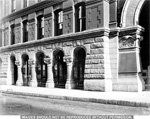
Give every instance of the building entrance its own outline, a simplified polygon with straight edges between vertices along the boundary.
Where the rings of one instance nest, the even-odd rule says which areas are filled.
[[[73,78],[76,84],[76,89],[83,89],[84,87],[84,74],[85,64],[85,60],[86,54],[84,49],[82,48],[76,48],[74,52],[74,57],[73,72]]]
[[[67,66],[65,62],[63,61],[64,53],[60,50],[58,50],[54,52],[54,58],[53,69],[54,79],[55,87],[58,88],[65,88],[66,81],[67,75],[66,77],[67,73]]]
[[[147,85],[150,79],[150,18],[149,20],[150,16],[149,12],[150,8],[150,1],[148,0],[144,3],[144,4],[140,14],[139,22],[139,26],[140,24],[143,28],[144,27],[145,30],[143,34],[143,41],[141,41],[140,48],[141,46],[140,54],[141,58],[142,70],[142,75],[146,85]]]

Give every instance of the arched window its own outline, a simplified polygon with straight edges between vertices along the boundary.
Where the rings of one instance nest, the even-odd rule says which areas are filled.
[[[31,71],[29,65],[29,61],[28,63],[29,58],[28,55],[24,54],[23,56],[22,54],[22,68],[23,82],[24,87],[25,86],[29,86],[29,83],[31,79]]]
[[[66,80],[67,68],[66,64],[63,60],[64,54],[61,50],[58,50],[54,52],[53,68],[54,78],[55,87],[58,88],[65,88]]]
[[[11,63],[10,67],[11,65],[11,71],[12,83],[13,85],[17,85],[16,84],[18,77],[18,69],[16,64],[15,63],[16,59],[15,56],[12,56],[10,57]]]
[[[47,76],[47,65],[44,61],[44,57],[45,57],[44,53],[40,52],[39,51],[36,55],[36,61],[37,59],[36,64],[36,70],[38,85],[40,87],[45,87],[46,86]]]
[[[74,52],[74,57],[73,72],[73,78],[76,84],[76,88],[79,89],[83,89],[84,87],[84,77],[85,63],[86,52],[85,51],[83,48],[76,48]]]
[[[43,15],[41,15],[37,17],[37,37],[38,39],[42,39],[44,36],[44,19]]]

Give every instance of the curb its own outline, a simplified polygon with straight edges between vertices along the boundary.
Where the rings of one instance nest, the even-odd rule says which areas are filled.
[[[95,103],[108,104],[115,105],[126,106],[135,107],[139,107],[150,108],[150,103],[136,102],[131,101],[115,100],[107,100],[103,99],[89,98],[80,98],[78,97],[64,96],[48,95],[41,94],[29,93],[16,92],[6,91],[0,91],[3,95],[7,94],[14,95],[25,96],[38,97],[45,98],[54,99],[67,100],[74,101],[89,102]]]

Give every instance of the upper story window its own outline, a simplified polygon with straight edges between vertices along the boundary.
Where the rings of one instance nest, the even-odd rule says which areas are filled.
[[[23,0],[23,8],[26,8],[28,5],[28,0]]]
[[[15,12],[16,10],[16,0],[11,0],[11,12]]]
[[[11,45],[15,44],[15,25],[13,25],[15,24],[11,25]]]
[[[63,32],[63,11],[62,10],[58,10],[56,11],[55,12],[55,36],[61,35]]]
[[[23,42],[27,42],[28,40],[28,23],[26,19],[23,23]]]
[[[37,17],[37,38],[40,39],[44,37],[44,18],[41,14],[41,16]]]
[[[86,12],[85,3],[83,2],[78,4],[75,6],[75,31],[78,32],[86,30]]]

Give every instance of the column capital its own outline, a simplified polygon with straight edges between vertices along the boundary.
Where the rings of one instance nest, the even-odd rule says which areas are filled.
[[[48,64],[52,64],[52,59],[48,58],[44,58],[44,63]]]
[[[17,66],[21,66],[21,65],[19,61],[15,61],[15,63]]]
[[[28,61],[30,66],[31,65],[35,65],[36,61],[35,63],[35,60],[30,59]]]
[[[63,58],[64,62],[68,63],[72,63],[73,62],[73,58],[71,57],[65,57]]]

